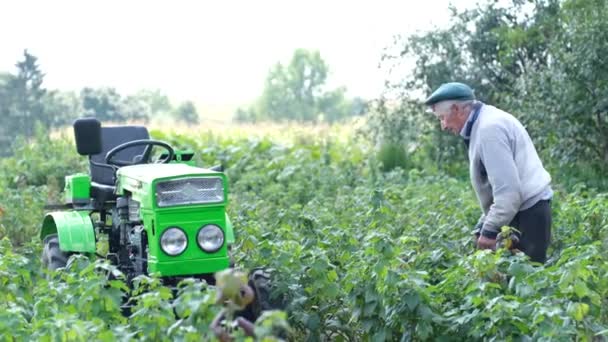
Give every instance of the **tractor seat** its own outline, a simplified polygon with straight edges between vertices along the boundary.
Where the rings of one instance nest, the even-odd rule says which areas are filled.
[[[105,163],[105,155],[112,149],[124,143],[136,140],[149,139],[149,134],[146,128],[142,126],[116,126],[112,127],[101,127],[101,136],[102,150],[100,154],[91,155],[91,160],[97,163]],[[115,185],[114,172],[111,168],[98,166],[89,162],[91,178],[91,196],[100,202],[104,202],[115,199]],[[117,153],[114,158],[120,160],[127,161],[131,161],[137,156],[142,154],[146,146],[135,146]]]

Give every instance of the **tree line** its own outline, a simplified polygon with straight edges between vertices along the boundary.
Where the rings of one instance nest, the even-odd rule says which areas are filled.
[[[144,89],[132,95],[123,96],[115,88],[109,87],[94,88],[88,87],[82,88],[79,93],[46,89],[44,82],[45,75],[39,65],[37,57],[25,50],[23,54],[23,58],[16,63],[16,73],[0,73],[0,141],[0,156],[7,155],[11,152],[13,143],[17,137],[31,138],[34,134],[37,123],[50,128],[60,127],[71,124],[75,118],[83,116],[93,116],[104,122],[123,122],[134,121],[146,123],[152,118],[162,116],[169,116],[178,121],[189,123],[199,123],[199,115],[193,101],[185,101],[175,106],[171,102],[168,97],[159,90]]]
[[[144,89],[132,95],[122,96],[114,87],[82,88],[79,93],[46,89],[44,82],[45,75],[39,65],[37,57],[25,50],[22,59],[16,63],[16,73],[0,73],[0,121],[4,123],[0,127],[0,156],[10,154],[12,142],[19,136],[29,138],[34,135],[36,123],[52,128],[68,125],[76,118],[82,116],[93,116],[104,122],[147,122],[156,117],[171,117],[178,121],[193,124],[199,124],[199,115],[193,101],[186,101],[174,106],[166,95],[159,90]],[[326,83],[330,68],[321,57],[319,51],[297,49],[288,65],[277,64],[269,71],[260,96],[251,106],[237,109],[233,116],[234,121],[252,123],[266,121],[323,122],[336,122],[349,117],[363,115],[367,109],[367,104],[362,98],[356,97],[350,100],[346,95],[346,88],[328,89]]]

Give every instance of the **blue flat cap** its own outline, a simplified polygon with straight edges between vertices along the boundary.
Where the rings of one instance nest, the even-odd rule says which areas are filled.
[[[448,83],[444,83],[429,96],[425,101],[425,105],[430,106],[442,101],[449,100],[475,100],[475,96],[473,90],[467,85],[462,83],[456,82],[452,82]]]

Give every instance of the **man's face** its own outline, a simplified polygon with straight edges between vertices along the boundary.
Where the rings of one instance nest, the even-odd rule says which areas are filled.
[[[452,104],[448,106],[439,102],[438,104],[432,106],[432,109],[435,115],[440,122],[442,130],[448,130],[457,136],[461,131],[464,126],[468,117],[467,113],[461,107],[456,104]]]

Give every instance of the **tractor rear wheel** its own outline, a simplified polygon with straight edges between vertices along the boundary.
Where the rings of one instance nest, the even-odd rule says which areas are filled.
[[[52,235],[48,235],[44,240],[44,247],[42,253],[42,263],[44,267],[49,270],[53,271],[59,268],[66,266],[69,257],[69,253],[60,250],[58,235],[54,234]]]

